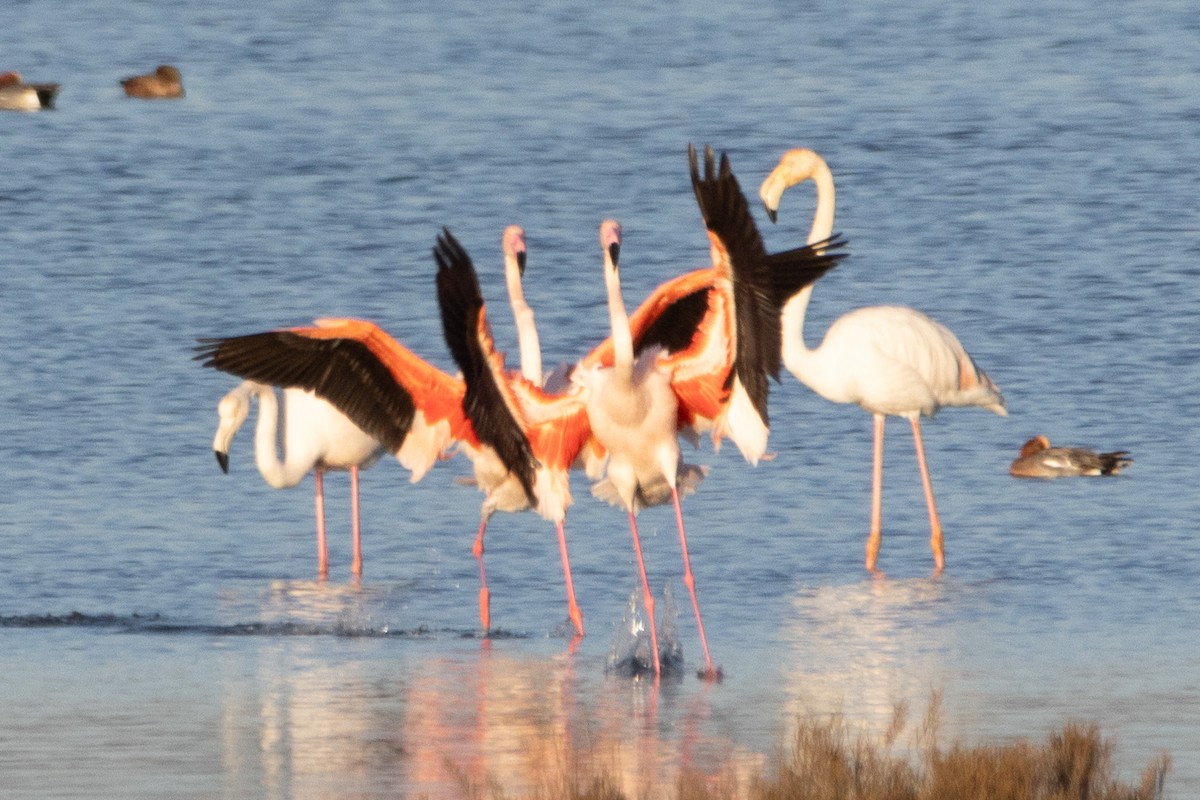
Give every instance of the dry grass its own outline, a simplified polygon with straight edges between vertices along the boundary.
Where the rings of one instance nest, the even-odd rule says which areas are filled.
[[[714,777],[694,771],[683,771],[673,786],[663,786],[632,796],[623,791],[618,768],[584,753],[560,753],[554,768],[544,770],[540,787],[529,795],[510,795],[492,781],[483,787],[458,775],[464,797],[495,800],[514,800],[519,797],[535,800],[765,800],[1161,800],[1171,759],[1163,754],[1150,762],[1136,787],[1114,778],[1112,742],[1101,737],[1098,726],[1071,721],[1039,742],[1027,739],[1000,744],[969,745],[958,741],[944,746],[939,737],[940,699],[936,694],[926,715],[916,729],[909,746],[897,747],[907,724],[907,708],[897,705],[889,729],[875,736],[854,729],[840,716],[801,721],[790,746],[773,772],[740,781],[732,771]]]
[[[1023,740],[1002,744],[967,745],[959,741],[944,747],[938,733],[940,706],[937,696],[917,732],[916,758],[895,753],[895,742],[904,726],[905,708],[897,707],[891,728],[878,738],[851,731],[840,717],[802,723],[795,737],[793,749],[774,777],[759,779],[745,796],[759,800],[1154,800],[1162,797],[1170,757],[1160,755],[1147,766],[1137,787],[1116,780],[1112,763],[1113,744],[1101,736],[1098,726],[1070,721],[1040,742]]]

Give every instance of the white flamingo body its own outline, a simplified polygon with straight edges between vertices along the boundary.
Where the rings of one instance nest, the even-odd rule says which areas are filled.
[[[322,475],[327,470],[342,470],[351,472],[354,553],[351,572],[361,574],[362,565],[358,502],[358,470],[370,467],[384,454],[384,448],[380,442],[363,431],[333,406],[313,393],[294,388],[283,389],[282,422],[283,459],[278,452],[281,408],[273,387],[251,381],[244,381],[227,394],[218,404],[219,423],[213,445],[219,463],[227,472],[229,449],[233,438],[248,417],[252,400],[258,398],[259,410],[255,431],[255,463],[265,482],[273,488],[282,489],[297,486],[309,472],[314,472],[318,537],[318,570],[323,577],[327,573]]]
[[[689,492],[704,478],[702,469],[682,463],[678,439],[679,425],[678,402],[672,383],[673,374],[661,365],[664,360],[658,348],[646,349],[635,361],[630,322],[623,302],[617,268],[620,245],[620,226],[615,220],[605,220],[600,231],[613,346],[612,366],[593,364],[580,369],[576,378],[586,391],[586,410],[592,434],[608,453],[607,476],[595,485],[593,494],[627,510],[648,620],[656,676],[661,670],[654,616],[654,599],[648,583],[635,517],[641,508],[670,501],[674,504],[685,568],[685,582],[691,595],[706,663],[706,674],[715,676],[698,605],[679,500],[682,489]]]
[[[978,406],[1006,416],[1003,397],[950,330],[915,309],[897,306],[872,306],[851,311],[832,323],[819,347],[810,350],[804,342],[803,326],[813,287],[810,283],[794,295],[783,307],[781,326],[782,363],[797,379],[831,402],[856,403],[874,415],[874,453],[871,527],[866,547],[866,568],[874,573],[882,534],[882,449],[885,417],[900,416],[910,420],[931,524],[931,547],[938,572],[944,568],[943,538],[924,452],[919,417],[933,415],[943,406]],[[833,229],[835,192],[832,174],[822,157],[804,148],[788,151],[760,187],[760,196],[773,222],[784,190],[811,178],[817,187],[817,204],[808,238],[810,244],[828,239]]]
[[[857,309],[842,316],[830,326],[820,346],[812,351],[790,346],[785,362],[792,374],[824,398],[837,403],[854,403],[872,413],[909,418],[918,415],[932,417],[942,406],[999,406],[992,382],[978,379],[981,374],[955,335],[949,329],[915,309],[899,306],[876,306]]]

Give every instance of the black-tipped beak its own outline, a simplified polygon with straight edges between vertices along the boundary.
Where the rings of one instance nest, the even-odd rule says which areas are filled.
[[[614,243],[609,245],[609,256],[615,268],[619,264],[620,243]]]
[[[224,473],[228,473],[229,458],[228,453],[220,451],[214,451],[215,456],[218,463]]]
[[[524,252],[520,252],[516,254],[516,258],[519,272],[519,275],[523,278],[525,271],[527,254]]]
[[[777,222],[777,210],[767,207],[766,210],[769,219],[773,224]]]

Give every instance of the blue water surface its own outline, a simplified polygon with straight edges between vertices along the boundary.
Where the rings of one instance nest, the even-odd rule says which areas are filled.
[[[1118,773],[1131,782],[1159,752],[1173,755],[1169,797],[1200,795],[1200,548],[1196,548],[1200,289],[1198,10],[1185,4],[997,3],[525,3],[130,2],[117,5],[15,0],[0,27],[0,69],[63,84],[55,111],[0,116],[0,424],[5,489],[0,494],[0,672],[6,681],[0,771],[5,797],[454,797],[492,785],[525,792],[567,751],[590,753],[633,794],[668,785],[680,767],[744,777],[768,767],[800,717],[838,713],[870,729],[885,726],[899,702],[917,719],[940,694],[943,734],[976,742],[1043,736],[1072,718],[1098,723],[1115,744]],[[771,394],[772,460],[752,469],[730,448],[687,453],[713,471],[684,508],[708,637],[726,680],[713,686],[688,675],[656,687],[605,672],[606,659],[636,580],[626,521],[578,482],[566,529],[588,636],[571,647],[553,527],[531,514],[495,517],[487,542],[495,637],[478,630],[473,542],[480,495],[454,482],[469,470],[459,457],[415,485],[390,457],[362,475],[366,576],[350,581],[347,479],[326,480],[332,576],[316,582],[311,484],[275,492],[256,473],[249,430],[236,439],[228,477],[210,455],[217,399],[237,382],[191,361],[196,337],[260,331],[336,314],[372,319],[439,368],[451,369],[434,299],[431,245],[447,225],[479,266],[499,345],[517,351],[501,278],[500,231],[512,222],[528,229],[527,291],[548,363],[578,358],[607,331],[597,227],[605,216],[623,221],[622,281],[632,303],[665,279],[707,263],[708,245],[688,180],[687,143],[726,150],[749,197],[786,148],[809,145],[827,157],[838,183],[838,223],[853,252],[815,291],[805,334],[811,346],[837,316],[863,304],[898,303],[923,309],[951,328],[1006,395],[1010,417],[952,408],[924,426],[947,543],[947,572],[933,579],[926,514],[907,424],[893,419],[886,434],[883,579],[870,579],[861,566],[869,512],[871,422],[860,409],[829,404],[785,374]],[[1131,451],[1137,462],[1119,478],[1042,483],[1011,480],[1006,467],[1023,441],[1040,432],[1061,443]],[[641,515],[651,579],[684,597],[676,532],[669,508]],[[188,95],[177,103],[127,100],[117,80],[163,62],[179,65]],[[757,216],[771,250],[802,242],[814,203],[810,184],[787,194],[776,226]],[[678,626],[686,660],[699,666],[699,641],[684,598]]]

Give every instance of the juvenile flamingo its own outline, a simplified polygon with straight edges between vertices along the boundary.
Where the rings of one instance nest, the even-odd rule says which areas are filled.
[[[679,412],[670,370],[662,365],[658,347],[646,349],[636,360],[628,316],[624,305],[618,273],[621,227],[615,220],[607,220],[601,225],[600,238],[604,254],[604,271],[613,343],[613,364],[609,368],[597,364],[577,371],[575,378],[587,391],[586,407],[593,433],[609,454],[606,478],[595,485],[593,494],[627,510],[648,621],[655,675],[662,674],[657,638],[653,594],[649,587],[635,516],[644,507],[673,502],[685,567],[685,582],[691,594],[705,660],[705,675],[716,677],[698,605],[680,503],[680,493],[691,493],[704,477],[702,468],[682,463],[677,433]]]
[[[505,370],[503,354],[496,351],[475,269],[469,255],[448,230],[442,230],[433,253],[438,266],[437,285],[446,343],[465,377],[466,391],[462,408],[477,431],[505,444],[482,457],[473,457],[480,486],[493,485],[511,488],[489,491],[489,500],[494,496],[507,504],[497,508],[512,511],[530,508],[555,525],[568,596],[568,614],[580,637],[585,630],[574,592],[565,533],[565,512],[572,502],[569,486],[569,470],[591,435],[586,412],[579,390],[552,395],[522,374]],[[521,478],[521,492],[517,492],[514,478]],[[485,501],[485,518],[492,510]]]
[[[311,470],[315,477],[315,505],[317,529],[318,575],[323,578],[328,575],[328,563],[322,475],[328,470],[349,470],[351,479],[352,541],[352,575],[361,576],[363,567],[359,507],[359,469],[370,468],[385,452],[381,443],[365,433],[335,408],[312,393],[293,388],[283,390],[284,426],[282,462],[277,451],[280,406],[273,387],[245,380],[222,398],[218,405],[219,424],[214,438],[213,449],[221,469],[228,473],[231,440],[247,419],[253,398],[259,399],[259,410],[255,433],[255,455],[257,468],[268,485],[277,489],[295,487]]]
[[[840,317],[829,328],[820,346],[811,350],[804,344],[803,325],[812,290],[809,284],[785,303],[782,315],[782,354],[784,365],[799,380],[828,401],[857,404],[874,416],[874,449],[871,523],[866,548],[866,568],[874,573],[882,536],[882,448],[886,415],[902,416],[910,420],[931,526],[931,547],[937,572],[944,570],[943,535],[926,461],[919,418],[933,415],[944,406],[979,406],[1004,417],[1007,413],[1002,395],[949,329],[917,310],[899,306],[862,307]],[[822,242],[832,231],[835,201],[833,177],[824,159],[809,149],[790,149],[760,186],[760,197],[773,223],[784,190],[811,178],[816,185],[817,201],[808,243]]]

